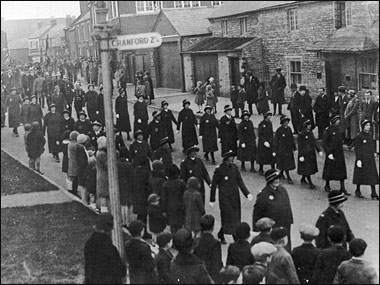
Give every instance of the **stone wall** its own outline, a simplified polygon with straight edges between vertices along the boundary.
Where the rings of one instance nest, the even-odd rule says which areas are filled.
[[[193,90],[193,76],[194,72],[193,69],[192,58],[190,54],[184,54],[183,57],[183,65],[185,81],[185,88],[186,92],[189,92]]]

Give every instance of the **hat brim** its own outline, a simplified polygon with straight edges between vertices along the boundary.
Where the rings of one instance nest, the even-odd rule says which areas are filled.
[[[280,178],[280,173],[278,172],[276,172],[274,173],[267,178],[266,177],[266,182],[269,183],[270,183],[279,178]]]
[[[251,117],[251,114],[249,113],[245,113],[241,115],[241,119],[242,119],[246,116]]]
[[[231,107],[224,109],[224,112],[231,111],[232,111],[232,107]]]
[[[197,147],[193,147],[189,149],[185,152],[188,154],[190,154],[192,152],[198,152],[199,150],[199,148]]]
[[[264,118],[268,117],[266,116],[271,116],[274,114],[270,112],[264,114]]]
[[[183,101],[183,106],[187,105],[188,103],[189,105],[192,104],[188,101],[184,102]]]
[[[287,121],[290,122],[290,118],[284,118],[280,120],[280,123],[282,124],[285,122],[283,121]]]

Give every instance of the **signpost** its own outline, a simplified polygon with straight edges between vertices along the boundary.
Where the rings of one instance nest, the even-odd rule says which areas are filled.
[[[162,37],[159,33],[154,32],[150,33],[125,35],[118,36],[114,38],[109,40],[109,49],[126,50],[133,50],[149,48],[153,48],[161,46],[162,42]]]

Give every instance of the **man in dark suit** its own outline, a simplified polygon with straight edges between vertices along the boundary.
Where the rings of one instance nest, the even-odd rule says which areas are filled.
[[[330,101],[325,91],[325,88],[319,88],[319,94],[317,97],[313,108],[316,114],[316,124],[318,127],[318,139],[322,139],[325,128],[329,126],[329,117]]]
[[[284,90],[286,86],[286,81],[284,77],[281,73],[281,68],[276,68],[276,73],[272,78],[270,84],[272,91],[272,102],[274,110],[273,111],[273,115],[277,114],[276,113],[276,109],[277,103],[279,106],[279,115],[282,115],[282,104],[285,104]]]
[[[252,104],[256,104],[257,102],[258,97],[258,93],[257,91],[260,85],[260,82],[257,77],[253,75],[251,71],[248,71],[245,78],[244,83],[244,89],[247,95],[247,101],[250,114],[253,114]]]
[[[372,93],[371,91],[367,91],[364,95],[364,99],[360,104],[361,115],[360,118],[360,123],[366,119],[373,123],[375,115],[375,114],[378,104],[372,97]],[[371,131],[373,134],[373,125],[371,122]]]

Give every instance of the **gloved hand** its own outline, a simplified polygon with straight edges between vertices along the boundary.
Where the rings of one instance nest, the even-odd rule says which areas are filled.
[[[199,130],[200,125],[199,127],[199,124],[196,125]]]
[[[116,118],[119,118],[119,114],[116,114]]]
[[[199,136],[200,139],[202,139],[202,136]]]
[[[176,130],[176,134],[179,134],[179,130]]]
[[[264,146],[268,148],[270,147],[270,146],[269,142],[265,141],[267,142],[264,142]]]
[[[330,160],[334,160],[334,158],[333,154],[329,154],[331,155],[328,155],[328,157]]]
[[[242,143],[241,147],[244,148],[246,147],[245,143]]]
[[[218,142],[221,143],[221,138],[218,138]]]
[[[300,157],[299,160],[300,162],[304,162],[305,161],[304,157]]]
[[[209,205],[212,209],[214,206],[214,202],[209,202]]]
[[[323,152],[321,150],[318,154],[320,154],[318,155],[322,157],[323,156]]]
[[[99,114],[99,111],[96,111],[96,114]]]
[[[252,194],[248,194],[247,198],[250,202],[251,201],[253,200],[253,195]]]
[[[138,121],[138,123],[142,123],[141,119],[138,119],[137,123]]]
[[[82,107],[83,112],[85,109],[85,107]]]
[[[56,141],[56,145],[60,145],[60,142],[58,141]]]
[[[276,153],[274,151],[272,154],[273,157],[276,157]]]
[[[8,116],[8,112],[5,112],[5,116]]]
[[[362,161],[360,160],[357,161],[357,166],[358,168],[362,168]]]

